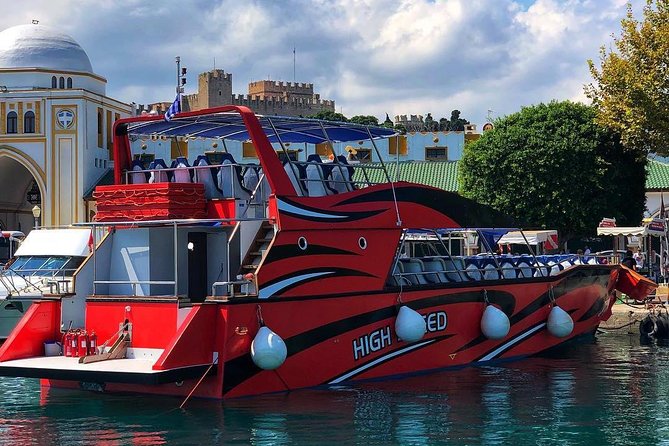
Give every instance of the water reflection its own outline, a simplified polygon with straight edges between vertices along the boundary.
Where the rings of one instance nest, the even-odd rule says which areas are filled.
[[[183,411],[178,409],[181,399],[173,398],[99,394],[69,390],[40,390],[36,380],[0,379],[0,444],[99,444],[103,445],[218,444],[284,445],[291,444],[382,444],[415,445],[450,444],[661,444],[669,434],[669,347],[654,345],[640,345],[638,339],[612,336],[598,340],[597,344],[577,345],[551,355],[492,367],[469,368],[410,378],[225,401],[192,400]]]

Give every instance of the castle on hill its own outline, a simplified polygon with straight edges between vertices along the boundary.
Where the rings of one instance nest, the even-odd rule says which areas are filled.
[[[215,69],[198,75],[198,93],[182,95],[182,111],[191,111],[227,105],[237,105],[250,107],[256,114],[269,115],[294,116],[308,116],[316,114],[321,111],[335,111],[335,101],[322,99],[319,94],[315,93],[313,83],[297,83],[268,80],[251,82],[248,86],[248,94],[234,94],[232,86],[232,74],[220,69]],[[148,108],[152,112],[163,114],[170,106],[171,102],[150,103]]]

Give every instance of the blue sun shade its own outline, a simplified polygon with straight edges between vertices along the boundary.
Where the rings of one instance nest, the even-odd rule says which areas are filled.
[[[370,127],[349,123],[324,121],[302,118],[271,116],[258,116],[261,126],[271,142],[278,142],[279,138],[283,142],[316,144],[328,141],[337,142],[343,142],[369,139],[370,132],[373,139],[386,138],[396,135],[395,130],[378,127]],[[209,138],[219,138],[243,141],[250,139],[248,133],[240,115],[235,113],[218,113],[207,115],[174,118],[169,121],[161,120],[130,123],[128,127],[128,133],[132,135],[164,135],[168,137],[179,136],[187,136]]]

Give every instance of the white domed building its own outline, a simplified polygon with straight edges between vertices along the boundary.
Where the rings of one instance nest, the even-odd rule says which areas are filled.
[[[0,32],[0,228],[28,232],[34,225],[33,207],[39,206],[41,225],[58,226],[89,219],[92,211],[82,197],[111,169],[112,127],[114,120],[131,115],[131,105],[106,97],[106,79],[94,72],[87,54],[72,37],[53,28],[37,24],[14,26]]]

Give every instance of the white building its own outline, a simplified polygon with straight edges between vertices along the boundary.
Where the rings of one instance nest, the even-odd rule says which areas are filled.
[[[111,168],[112,138],[112,126],[115,119],[131,115],[131,106],[106,96],[106,79],[94,72],[87,54],[70,36],[50,27],[37,24],[14,26],[0,32],[0,226],[4,229],[19,229],[26,232],[33,227],[32,209],[37,202],[41,209],[41,224],[51,226],[63,225],[89,219],[91,211],[82,197]]]

